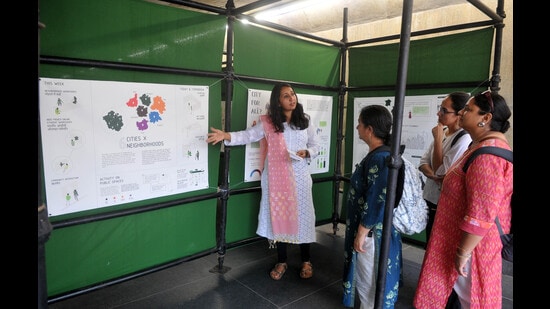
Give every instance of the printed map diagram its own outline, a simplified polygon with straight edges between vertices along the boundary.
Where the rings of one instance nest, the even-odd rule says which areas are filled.
[[[160,116],[166,109],[166,104],[161,96],[155,96],[152,100],[150,95],[146,94],[142,94],[139,98],[136,92],[134,96],[127,101],[126,105],[131,108],[135,109],[136,116],[141,117],[141,121],[136,121],[135,124],[138,130],[144,131],[148,129],[150,123],[156,123],[162,120]],[[108,128],[118,131],[121,129],[124,124],[122,116],[114,111],[109,111],[103,118],[107,124]]]
[[[204,141],[208,126],[208,87],[137,83],[41,78],[40,109],[45,175],[48,209],[51,216],[109,206],[207,188],[208,184],[207,145]]]

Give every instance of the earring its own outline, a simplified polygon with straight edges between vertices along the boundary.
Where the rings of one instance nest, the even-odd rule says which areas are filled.
[[[479,127],[484,127],[485,126],[485,122],[480,122],[476,125]]]

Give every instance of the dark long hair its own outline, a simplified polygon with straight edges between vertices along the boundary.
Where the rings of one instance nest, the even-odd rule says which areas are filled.
[[[275,127],[275,132],[284,132],[284,122],[286,122],[286,117],[282,108],[279,102],[279,100],[282,88],[288,87],[294,90],[290,84],[286,83],[276,83],[271,92],[270,101],[268,110],[268,114],[270,117]],[[295,110],[291,114],[290,124],[293,128],[297,128],[301,130],[308,128],[310,119],[309,115],[305,114],[303,109],[303,105],[298,101],[298,96],[296,95],[297,102]]]
[[[500,95],[496,93],[489,91],[484,91],[474,95],[475,104],[480,108],[480,114],[492,113],[492,119],[490,122],[490,127],[491,131],[497,131],[503,133],[507,132],[510,127],[509,119],[511,116],[511,112],[504,98]]]
[[[364,126],[366,127],[370,125],[373,129],[373,134],[377,137],[383,140],[384,144],[385,145],[389,146],[391,142],[392,117],[392,115],[389,110],[385,107],[381,105],[369,105],[362,108],[359,116]]]
[[[458,111],[462,110],[468,101],[470,97],[470,96],[467,92],[457,91],[449,94],[448,96],[451,100],[452,104],[451,105],[455,112],[455,114],[458,114]]]

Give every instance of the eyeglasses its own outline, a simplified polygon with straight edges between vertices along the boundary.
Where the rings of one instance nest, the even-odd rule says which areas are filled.
[[[444,107],[443,107],[440,105],[437,106],[439,112],[443,114],[448,114],[452,113],[454,114],[457,112],[453,111],[448,111],[448,109]]]
[[[494,106],[490,90],[487,90],[481,93],[487,98],[487,99],[490,106],[490,112],[493,113],[494,111]]]

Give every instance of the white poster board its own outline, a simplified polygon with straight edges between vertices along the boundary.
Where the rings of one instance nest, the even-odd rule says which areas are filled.
[[[403,157],[407,159],[417,166],[420,159],[430,144],[433,140],[432,129],[437,123],[438,119],[437,114],[437,107],[447,95],[424,95],[422,96],[407,96],[404,102],[401,144],[406,145]],[[364,106],[376,104],[386,106],[391,113],[394,106],[394,97],[371,97],[367,98],[354,98],[354,128],[356,127],[359,115],[361,110]],[[362,160],[368,152],[368,145],[360,139],[356,129],[353,131],[353,157],[352,168]]]
[[[49,214],[53,216],[110,206],[208,188],[208,171],[206,133],[208,129],[209,86],[196,86],[62,79],[40,78],[40,112],[46,196]]]
[[[305,114],[310,114],[312,123],[317,129],[318,138],[320,143],[319,154],[309,165],[311,174],[323,173],[328,171],[329,165],[330,144],[331,132],[332,102],[332,97],[328,96],[324,96],[303,94],[297,94],[299,102],[303,105]],[[270,99],[271,91],[248,89],[248,106],[247,123],[249,127],[254,125],[259,121],[260,115],[266,114]],[[245,160],[245,182],[259,181],[261,177],[261,171],[263,162],[260,162],[260,151],[259,142],[246,145]]]

